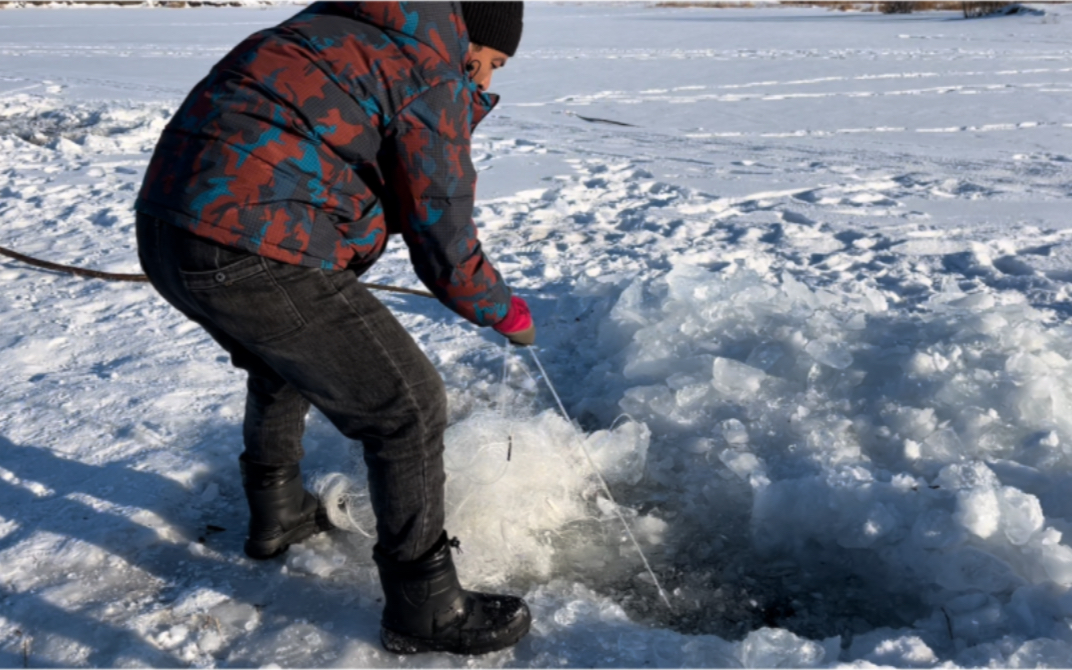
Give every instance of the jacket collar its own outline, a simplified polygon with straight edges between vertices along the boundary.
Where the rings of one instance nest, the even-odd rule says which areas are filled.
[[[499,102],[500,98],[497,94],[480,92],[474,85],[473,106],[471,129],[475,129],[478,124],[490,113]]]

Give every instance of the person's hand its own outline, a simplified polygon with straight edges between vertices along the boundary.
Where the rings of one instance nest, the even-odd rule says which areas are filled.
[[[535,329],[527,303],[521,298],[515,295],[511,299],[511,304],[506,316],[503,320],[493,326],[494,330],[507,337],[510,342],[518,346],[528,346],[535,343]]]

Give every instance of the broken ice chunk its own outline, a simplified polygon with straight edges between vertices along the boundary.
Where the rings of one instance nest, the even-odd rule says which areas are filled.
[[[929,436],[937,429],[938,421],[933,408],[919,408],[892,404],[881,412],[892,430],[916,442],[920,442]]]
[[[644,416],[650,414],[667,416],[677,405],[674,397],[665,385],[650,385],[648,386],[639,386],[627,389],[618,404],[626,414],[637,416]]]
[[[950,306],[975,312],[983,312],[993,308],[996,303],[994,296],[988,293],[976,293],[963,296],[949,301]],[[984,256],[987,262],[989,259]]]
[[[784,354],[784,349],[780,344],[769,342],[757,345],[748,356],[745,362],[748,365],[759,369],[765,371],[769,370]]]
[[[881,667],[934,667],[939,660],[933,651],[919,636],[902,634],[904,632],[884,627],[853,637],[849,650],[850,657],[867,661],[866,667],[876,664]],[[856,665],[864,665],[863,661],[857,661]]]
[[[713,376],[711,383],[718,392],[726,396],[735,397],[751,397],[759,391],[762,382],[766,375],[762,370],[735,360],[718,357],[714,359],[712,368]]]
[[[993,488],[976,488],[957,492],[957,508],[953,518],[964,527],[977,536],[984,539],[988,538],[998,530],[1000,518],[1000,508],[997,494]]]
[[[1009,357],[1005,363],[1005,370],[1012,374],[1028,378],[1044,376],[1051,372],[1051,366],[1039,356],[1024,352],[1016,352]]]
[[[1027,640],[1013,654],[1008,657],[1008,662],[1001,664],[1011,668],[1028,668],[1063,667],[1069,665],[1069,658],[1072,658],[1072,646],[1068,642],[1045,638]]]
[[[907,360],[902,363],[902,367],[908,374],[923,377],[931,376],[948,368],[950,361],[938,353],[917,351],[910,356]]]
[[[965,547],[949,553],[941,554],[935,580],[940,586],[955,591],[977,590],[986,593],[999,593],[1021,582],[1008,563],[975,547]]]
[[[977,488],[998,488],[1002,484],[993,471],[989,468],[986,463],[975,461],[967,463],[956,463],[945,466],[939,474],[934,483],[944,489],[955,491]]]
[[[666,378],[666,385],[671,389],[678,390],[707,381],[695,375],[682,372],[675,372]]]
[[[1072,549],[1066,545],[1061,543],[1062,533],[1053,528],[1047,528],[1039,534],[1037,540],[1042,549],[1041,562],[1048,576],[1055,582],[1059,584],[1065,584],[1072,583]]]
[[[782,278],[782,290],[791,301],[807,309],[814,309],[817,305],[818,301],[814,292],[805,284],[797,280],[788,273],[783,273]]]
[[[258,626],[260,616],[255,606],[246,603],[242,603],[231,600],[227,600],[212,608],[208,613],[222,625],[229,626],[242,631],[252,631]]]
[[[1043,525],[1045,520],[1039,499],[1016,488],[1006,486],[999,492],[998,496],[1001,509],[1002,525],[1005,535],[1013,545],[1024,545]]]
[[[209,503],[214,501],[218,498],[220,493],[218,484],[214,482],[210,482],[206,487],[201,496],[201,502],[205,503]]]
[[[594,462],[608,482],[614,483],[621,482],[636,484],[642,479],[650,443],[651,431],[643,422],[627,421],[610,431],[598,431],[590,435],[585,442],[585,446]]]
[[[287,567],[297,573],[304,573],[323,578],[330,577],[333,572],[341,566],[330,558],[310,548],[299,545],[295,545],[290,548],[287,555]]]
[[[742,479],[748,479],[751,474],[757,472],[762,474],[763,464],[761,460],[753,454],[746,452],[740,452],[733,449],[726,449],[720,453],[719,458],[721,462],[735,474]]]
[[[748,431],[742,422],[734,418],[722,422],[721,427],[723,436],[727,443],[731,445],[740,445],[747,444],[749,437]]]
[[[882,292],[877,289],[865,286],[861,290],[861,292],[868,302],[872,312],[882,312],[888,310],[888,302]]]
[[[920,453],[921,457],[942,463],[956,462],[963,460],[964,448],[956,432],[949,428],[944,428],[933,433],[924,440],[921,446]]]
[[[912,529],[912,536],[920,546],[926,549],[941,549],[962,543],[966,537],[966,533],[962,527],[954,521],[952,517],[947,511],[939,509],[930,509],[923,512],[916,520]]]
[[[669,524],[663,520],[650,515],[643,515],[636,519],[633,528],[634,533],[638,540],[645,543],[654,545],[661,544],[664,540],[665,534],[669,527]]]
[[[740,644],[739,657],[742,666],[746,668],[798,668],[815,667],[824,660],[827,651],[820,643],[799,637],[786,629],[762,628],[752,631]]]
[[[678,389],[674,394],[674,398],[679,407],[686,409],[694,409],[702,406],[705,400],[707,400],[711,394],[711,386],[707,384],[696,384]]]
[[[860,548],[871,547],[882,538],[888,535],[899,526],[899,522],[894,512],[887,506],[881,503],[875,503],[857,523],[848,525],[840,533],[837,539],[839,545],[846,548]]]
[[[855,330],[857,331],[866,329],[867,321],[865,314],[861,312],[857,312],[843,322],[844,327],[848,330]]]
[[[684,442],[683,445],[684,449],[690,453],[697,454],[705,454],[711,451],[714,446],[714,442],[711,438],[699,437],[695,437]]]
[[[817,340],[813,340],[805,346],[805,350],[813,359],[822,364],[837,369],[846,369],[852,364],[854,359],[845,342],[823,338]]]

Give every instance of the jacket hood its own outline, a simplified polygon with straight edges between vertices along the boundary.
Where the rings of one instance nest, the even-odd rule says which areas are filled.
[[[461,78],[466,84],[473,101],[473,116],[471,124],[474,128],[498,104],[499,96],[480,91],[464,72],[464,64],[470,41],[459,2],[321,2],[310,6],[303,14],[314,13],[348,17],[376,28],[426,74],[437,74],[436,79]]]
[[[464,58],[469,46],[469,39],[459,4],[455,2],[330,2],[315,4],[311,11],[346,16],[381,29],[387,38],[396,44],[410,59],[424,67],[432,69],[445,65],[460,72],[464,72]]]

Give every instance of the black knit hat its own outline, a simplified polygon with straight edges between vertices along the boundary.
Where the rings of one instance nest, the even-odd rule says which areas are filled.
[[[475,44],[493,48],[511,56],[515,54],[521,37],[523,24],[523,2],[480,2],[460,2],[463,16],[469,35],[470,41]]]

